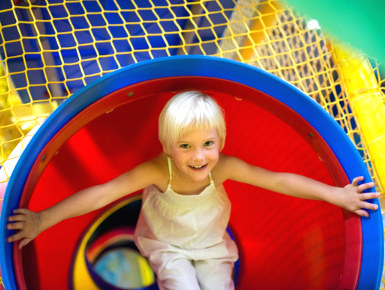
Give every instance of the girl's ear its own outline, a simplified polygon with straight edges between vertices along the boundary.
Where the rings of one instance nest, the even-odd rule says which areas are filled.
[[[163,146],[163,152],[168,156],[170,156],[170,153],[164,145]]]
[[[223,152],[222,151],[224,147],[223,142],[224,141],[220,140],[219,148],[219,152]]]

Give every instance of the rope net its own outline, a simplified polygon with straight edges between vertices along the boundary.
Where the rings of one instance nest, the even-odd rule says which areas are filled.
[[[297,87],[319,103],[342,127],[358,149],[372,176],[378,191],[383,192],[372,158],[346,89],[346,84],[334,55],[335,45],[326,38],[315,20],[300,15],[294,10],[278,1],[232,0],[204,0],[200,1],[162,0],[109,1],[97,0],[31,0],[19,1],[1,1],[0,8],[0,160],[2,168],[0,175],[0,184],[8,181],[12,166],[6,166],[18,159],[27,142],[31,129],[40,124],[67,98],[79,89],[106,74],[119,68],[144,60],[167,56],[192,54],[217,56],[236,60],[253,65],[272,73]],[[380,100],[384,104],[384,80],[380,78],[378,65],[373,61],[370,72],[375,78]]]

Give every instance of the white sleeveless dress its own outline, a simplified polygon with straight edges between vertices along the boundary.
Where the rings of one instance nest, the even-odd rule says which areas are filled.
[[[142,254],[148,258],[159,279],[162,272],[172,268],[170,262],[177,258],[192,261],[201,261],[214,260],[224,263],[231,264],[231,270],[233,264],[238,258],[237,247],[226,231],[230,216],[231,205],[224,187],[216,188],[210,173],[210,183],[199,195],[181,195],[172,190],[172,170],[171,161],[168,157],[169,176],[170,174],[169,184],[166,191],[162,192],[156,187],[152,185],[146,188],[143,193],[142,206],[135,233],[135,242]],[[221,289],[219,286],[211,289]],[[198,284],[205,284],[201,280]],[[230,272],[222,275],[231,275]]]

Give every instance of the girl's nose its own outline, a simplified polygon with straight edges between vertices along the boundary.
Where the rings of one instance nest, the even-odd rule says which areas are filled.
[[[196,149],[195,151],[194,149],[193,160],[195,161],[199,161],[203,159],[204,158],[204,154],[202,149]]]

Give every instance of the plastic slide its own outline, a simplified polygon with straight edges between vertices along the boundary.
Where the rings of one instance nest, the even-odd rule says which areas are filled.
[[[224,153],[235,155],[252,163],[271,170],[299,173],[326,183],[342,186],[357,176],[363,175],[370,182],[370,176],[358,152],[338,124],[314,101],[292,86],[270,74],[242,63],[213,57],[193,56],[178,56],[157,59],[134,64],[111,73],[78,91],[55,111],[38,130],[23,153],[13,172],[6,189],[0,221],[0,235],[3,242],[9,234],[5,227],[7,217],[16,207],[27,207],[34,210],[41,210],[86,187],[107,181],[161,152],[162,148],[157,138],[157,118],[165,102],[176,92],[183,90],[199,90],[215,97],[226,112],[228,132]],[[383,263],[383,232],[381,211],[371,212],[370,218],[361,218],[325,202],[305,200],[285,196],[243,184],[227,181],[225,185],[233,205],[229,229],[238,245],[240,256],[235,279],[238,289],[250,289],[251,285],[263,289],[273,287],[277,289],[375,289],[379,287]],[[0,242],[0,264],[6,289],[86,289],[101,288],[100,279],[90,268],[101,252],[115,240],[125,245],[130,244],[130,230],[134,227],[138,206],[126,209],[141,197],[139,191],[99,211],[62,222],[43,233],[21,251],[13,244]],[[142,260],[136,267],[143,267],[143,281],[152,281]]]

